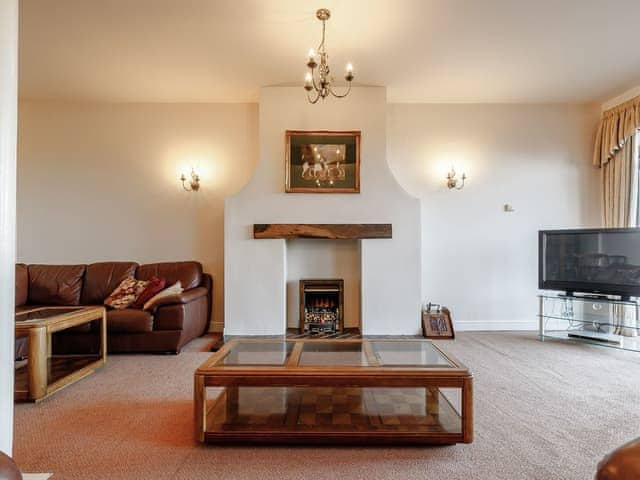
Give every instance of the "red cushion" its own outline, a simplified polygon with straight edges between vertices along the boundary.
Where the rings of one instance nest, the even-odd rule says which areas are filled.
[[[138,297],[131,307],[135,309],[142,309],[145,303],[154,296],[158,293],[165,288],[166,280],[154,276],[149,280],[149,284],[145,289]]]

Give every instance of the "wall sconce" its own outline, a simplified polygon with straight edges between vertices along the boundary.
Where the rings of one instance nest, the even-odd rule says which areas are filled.
[[[447,175],[447,188],[452,189],[461,190],[464,186],[466,178],[466,174],[463,172],[460,179],[456,178],[457,175],[453,166]]]
[[[182,183],[183,189],[188,192],[193,191],[197,192],[200,187],[200,178],[193,168],[191,170],[191,177],[188,188],[185,184],[187,180],[186,174],[182,173],[180,179]]]

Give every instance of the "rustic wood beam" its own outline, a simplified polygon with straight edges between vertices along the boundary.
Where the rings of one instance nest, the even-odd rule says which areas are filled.
[[[305,238],[328,239],[388,239],[392,238],[392,224],[254,224],[254,239],[286,239]]]

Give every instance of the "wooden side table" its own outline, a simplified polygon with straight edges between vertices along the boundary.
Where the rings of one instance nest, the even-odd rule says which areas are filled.
[[[15,389],[14,400],[19,401],[39,401],[70,384],[86,376],[105,364],[107,356],[106,331],[106,311],[104,307],[39,307],[16,314],[15,331],[16,337],[28,337],[29,355],[26,365],[17,368],[15,374]],[[99,320],[99,334],[100,350],[98,354],[75,355],[52,355],[52,337],[53,333]]]

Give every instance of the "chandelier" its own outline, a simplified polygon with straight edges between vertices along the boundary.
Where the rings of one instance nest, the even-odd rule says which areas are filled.
[[[353,72],[353,68],[351,64],[347,64],[344,78],[348,83],[348,87],[345,93],[339,94],[334,91],[332,86],[333,80],[328,63],[328,55],[325,49],[325,32],[326,22],[330,17],[330,10],[323,8],[316,11],[316,16],[322,23],[322,40],[317,50],[317,55],[319,58],[319,65],[316,59],[316,53],[311,49],[308,56],[307,67],[311,70],[306,74],[304,87],[307,92],[308,101],[312,104],[318,103],[319,99],[324,99],[331,94],[337,98],[344,98],[350,93],[351,87],[351,83],[354,77]],[[310,92],[315,91],[315,96]]]

